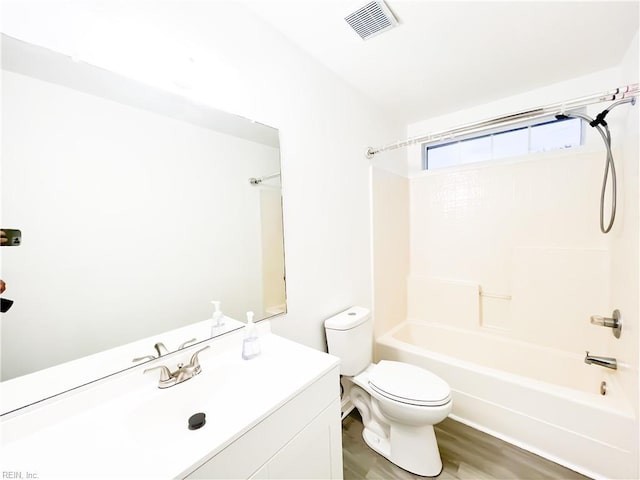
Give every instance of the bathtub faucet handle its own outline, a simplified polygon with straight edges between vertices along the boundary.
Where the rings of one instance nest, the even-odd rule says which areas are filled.
[[[611,328],[613,334],[616,338],[620,337],[622,326],[622,321],[620,311],[616,309],[613,312],[611,317],[605,317],[597,315],[590,316],[590,322],[595,325],[607,327]]]

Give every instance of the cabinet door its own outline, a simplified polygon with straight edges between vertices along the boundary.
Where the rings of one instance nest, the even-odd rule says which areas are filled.
[[[320,419],[327,424],[335,424],[338,431],[332,434],[332,456],[336,455],[335,448],[338,449],[340,466],[339,471],[341,477],[342,469],[339,398],[337,388],[339,384],[339,373],[336,367],[308,387],[213,457],[186,475],[187,479],[245,479],[253,477],[257,480],[267,478],[279,478],[269,475],[268,464],[309,426]],[[342,478],[326,475],[321,478]],[[307,449],[315,448],[312,444]],[[337,463],[334,459],[332,467]],[[333,412],[329,416],[328,411]]]
[[[269,479],[339,479],[343,478],[342,463],[341,429],[340,416],[340,405],[338,399],[320,414],[278,452],[268,463]]]

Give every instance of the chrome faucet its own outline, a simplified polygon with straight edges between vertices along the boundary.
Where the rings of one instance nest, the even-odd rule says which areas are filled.
[[[611,369],[617,369],[617,362],[616,358],[610,357],[606,357],[594,356],[590,355],[587,350],[584,361],[587,364],[593,364]]]
[[[158,358],[169,353],[170,353],[167,348],[162,342],[158,342],[153,346],[157,353],[157,356],[153,355],[148,355],[141,357],[135,358],[132,360],[134,363],[142,361],[151,360]],[[192,343],[197,342],[197,338],[195,337],[191,339],[184,342],[179,346],[177,350],[180,350],[184,348],[188,345]]]
[[[198,354],[204,350],[205,350],[211,347],[208,345],[192,354],[189,364],[185,365],[181,363],[177,365],[177,370],[171,372],[169,368],[163,365],[158,366],[147,369],[142,372],[145,374],[151,371],[160,370],[160,377],[158,385],[158,388],[167,388],[183,382],[197,375],[201,372],[201,366],[199,362]]]

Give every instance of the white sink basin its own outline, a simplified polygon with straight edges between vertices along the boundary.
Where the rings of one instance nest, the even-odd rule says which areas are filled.
[[[251,401],[251,389],[247,387],[245,395],[243,386],[249,385],[256,380],[254,370],[260,370],[257,359],[252,365],[243,365],[239,352],[216,353],[209,350],[199,353],[202,370],[200,374],[179,384],[163,389],[155,388],[137,392],[134,398],[123,399],[131,408],[125,423],[129,435],[134,436],[143,442],[159,435],[169,435],[172,439],[188,430],[188,420],[193,414],[201,412],[206,414],[206,423],[201,429],[215,428],[224,422],[230,411],[235,411],[246,398]],[[159,375],[158,371],[146,373],[156,382]]]

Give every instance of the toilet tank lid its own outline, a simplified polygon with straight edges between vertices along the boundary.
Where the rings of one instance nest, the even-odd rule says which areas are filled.
[[[348,309],[325,320],[324,325],[326,329],[335,330],[348,330],[354,328],[368,320],[370,317],[370,312],[367,308],[355,306]]]

